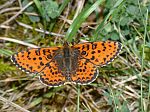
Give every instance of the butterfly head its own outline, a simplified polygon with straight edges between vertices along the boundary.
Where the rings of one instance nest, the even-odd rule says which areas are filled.
[[[69,44],[66,40],[63,45],[64,47],[68,47],[69,45]]]

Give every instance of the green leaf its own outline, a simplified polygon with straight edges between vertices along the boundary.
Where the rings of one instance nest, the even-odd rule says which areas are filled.
[[[95,41],[98,36],[99,32],[106,23],[110,16],[116,11],[119,6],[123,1],[124,0],[118,0],[111,9],[109,13],[108,14],[104,19],[98,26],[94,33],[93,38],[94,36],[94,39]]]
[[[112,27],[111,23],[108,23],[104,28],[104,29],[107,33],[112,31]]]
[[[30,16],[32,15],[28,16],[30,20],[34,23],[35,22],[39,22],[40,20],[40,18],[36,16]]]
[[[42,5],[44,9],[44,11],[49,17],[53,19],[57,17],[59,14],[58,6],[57,2],[55,2],[51,0],[49,0],[41,2],[44,3]]]
[[[129,8],[128,6],[126,11],[130,14],[135,16],[139,14],[139,8],[138,7],[133,5],[129,5]]]
[[[119,34],[117,32],[113,32],[110,34],[110,38],[113,40],[118,40],[119,38]]]
[[[23,0],[22,3],[23,8],[25,6],[29,3],[29,0]],[[29,6],[26,10],[28,12],[30,12],[34,10],[33,6]]]
[[[39,22],[40,20],[41,19],[37,16],[29,15],[27,15],[32,22]],[[26,12],[32,13],[36,11],[34,7],[33,6],[29,6],[26,10]],[[25,6],[29,3],[29,0],[23,0],[22,3],[23,8]]]
[[[120,22],[120,25],[123,26],[124,26],[130,23],[133,19],[133,18],[126,16],[124,18],[123,16]]]

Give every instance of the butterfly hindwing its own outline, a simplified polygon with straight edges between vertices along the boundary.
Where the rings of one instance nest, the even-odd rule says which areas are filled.
[[[85,59],[81,59],[80,61],[79,59],[79,63],[78,67],[79,65],[77,72],[76,70],[76,74],[72,75],[71,76],[72,81],[78,84],[82,84],[83,85],[88,84],[92,82],[96,79],[98,75],[98,71],[95,65]]]
[[[44,68],[40,74],[39,78],[42,83],[48,86],[51,86],[55,87],[63,85],[66,81],[66,78],[63,74],[62,76],[62,72],[58,70],[57,63],[55,61],[51,61],[51,63],[50,63]]]

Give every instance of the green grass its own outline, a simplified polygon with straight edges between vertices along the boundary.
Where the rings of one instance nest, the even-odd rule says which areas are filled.
[[[74,37],[77,32],[77,31],[81,26],[81,25],[90,14],[95,10],[96,10],[96,8],[104,1],[102,0],[97,0],[93,5],[89,6],[88,6],[84,9],[83,10],[75,19],[69,28],[66,34],[66,37],[65,37],[67,41],[72,42],[73,37]]]
[[[82,111],[87,112],[97,112],[101,111],[116,112],[132,112],[136,111],[143,112],[150,112],[150,39],[149,35],[150,29],[150,1],[128,0],[106,0],[108,1],[100,0],[76,1],[66,0],[57,2],[49,0],[47,1],[34,0],[34,3],[21,12],[16,7],[23,7],[30,3],[29,0],[24,0],[20,3],[16,1],[7,6],[7,0],[3,0],[0,4],[0,89],[0,111],[14,112],[19,111],[27,112],[31,111],[42,112],[60,112],[58,111],[78,112]],[[80,85],[69,84],[55,88],[49,87],[42,85],[36,76],[34,78],[32,74],[26,74],[15,67],[10,61],[10,57],[13,53],[25,50],[29,47],[38,47],[59,46],[63,45],[64,41],[72,42],[97,41],[104,41],[108,39],[121,42],[123,46],[123,48],[119,56],[110,64],[104,67],[99,67],[99,76],[94,82],[88,85]],[[14,18],[10,22],[9,18],[14,16]],[[14,15],[18,13],[17,12],[21,13],[15,17]],[[10,11],[8,6],[12,6]],[[39,30],[43,30],[42,34]],[[76,18],[73,17],[77,14]]]

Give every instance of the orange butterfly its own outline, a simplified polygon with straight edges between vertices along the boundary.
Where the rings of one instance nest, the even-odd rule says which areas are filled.
[[[67,42],[66,41],[62,47],[58,47],[38,48],[30,49],[25,51],[19,52],[13,55],[12,56],[11,58],[14,64],[22,70],[28,73],[40,74],[39,78],[42,83],[46,85],[55,87],[58,86],[62,85],[68,82],[72,82],[78,84],[85,85],[83,84],[88,84],[94,81],[98,75],[99,73],[97,67],[99,66],[101,67],[106,65],[114,60],[114,59],[119,53],[122,47],[120,43],[119,42],[111,41],[107,41],[103,42],[102,41],[98,42],[89,42],[72,46],[69,46]]]

